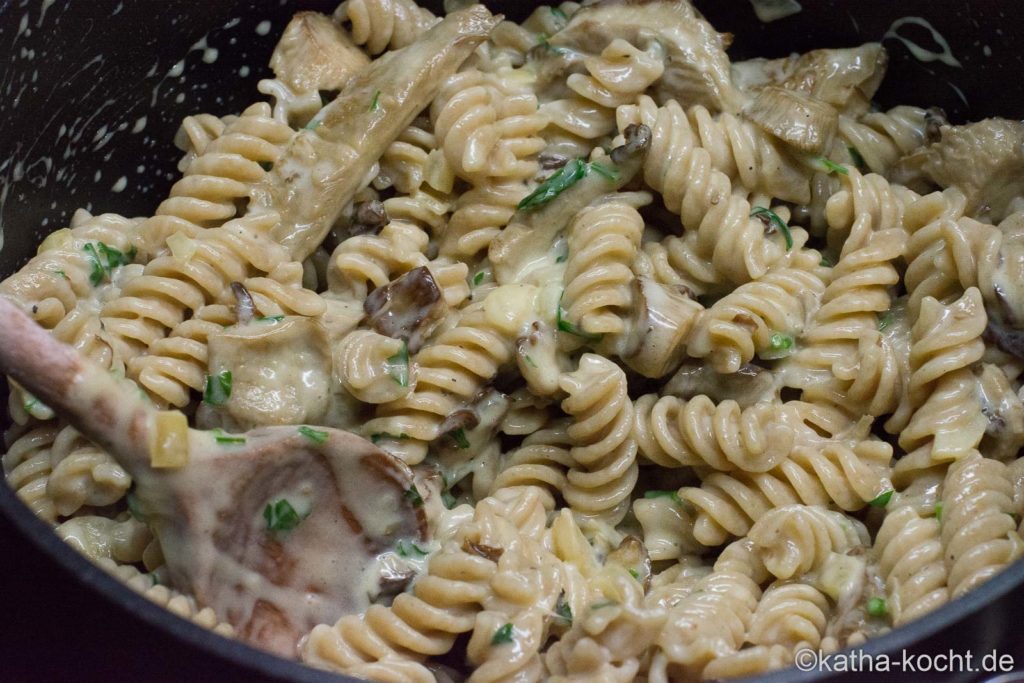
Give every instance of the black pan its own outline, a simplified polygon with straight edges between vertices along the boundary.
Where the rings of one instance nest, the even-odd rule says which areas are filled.
[[[27,260],[44,234],[65,225],[76,207],[148,216],[172,185],[178,153],[170,143],[182,117],[196,112],[230,113],[255,100],[257,81],[269,73],[265,65],[279,34],[294,10],[332,11],[337,3],[327,0],[0,0],[0,51],[8,56],[0,80],[0,146],[6,153],[0,164],[0,223],[3,227],[0,276],[8,275]],[[4,486],[0,486],[0,608],[5,626],[0,638],[0,679],[15,681],[215,680],[220,681],[337,681],[342,679],[288,662],[214,635],[168,613],[106,575],[66,546]],[[924,16],[947,41],[963,68],[916,60],[898,41],[886,41],[892,57],[887,79],[877,98],[882,105],[909,104],[943,107],[955,122],[996,115],[1020,118],[1024,112],[1024,34],[1019,28],[1024,11],[1017,0],[804,0],[803,12],[768,25],[758,22],[747,0],[698,0],[697,4],[719,30],[736,34],[732,57],[777,56],[818,47],[845,46],[882,38],[895,18]],[[1024,612],[1024,560],[975,591],[921,620],[866,643],[865,655],[973,653],[975,667],[991,651],[1011,655],[1024,667],[1024,637],[1015,616]],[[788,670],[762,677],[764,681],[859,680],[866,675],[862,673],[846,675]],[[521,19],[535,2],[493,0],[489,6]],[[919,680],[986,680],[991,673],[950,674],[919,674]],[[926,30],[911,26],[900,32],[925,47],[937,47]],[[905,675],[875,673],[870,679],[905,679]]]

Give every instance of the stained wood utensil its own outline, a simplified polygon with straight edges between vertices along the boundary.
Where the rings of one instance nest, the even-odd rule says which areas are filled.
[[[158,410],[130,381],[119,378],[55,339],[8,300],[0,296],[0,370],[16,380],[94,442],[108,451],[133,477],[138,508],[161,543],[171,583],[211,608],[235,627],[242,640],[285,657],[296,657],[298,640],[318,623],[332,623],[342,615],[366,609],[373,586],[375,556],[403,538],[425,540],[427,520],[409,468],[401,461],[354,434],[322,427],[296,426],[265,427],[238,434],[190,429],[182,412]],[[181,466],[153,466],[170,462]]]

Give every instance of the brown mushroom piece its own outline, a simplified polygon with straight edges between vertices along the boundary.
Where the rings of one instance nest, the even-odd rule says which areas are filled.
[[[830,106],[844,116],[856,117],[868,111],[873,97],[884,77],[888,62],[888,54],[880,43],[867,43],[854,48],[820,49],[779,59],[755,59],[733,63],[732,68],[733,82],[746,93],[755,94],[769,86],[777,86],[803,95]]]
[[[982,412],[988,420],[988,426],[982,448],[988,456],[1005,461],[1012,460],[1024,444],[1024,406],[1002,369],[995,365],[984,363],[981,368],[978,379],[979,395]]]
[[[652,565],[647,549],[642,541],[635,536],[626,536],[615,550],[610,552],[606,559],[606,564],[619,566],[627,570],[643,586],[645,591],[649,589],[652,575]]]
[[[654,87],[656,98],[660,101],[675,99],[688,105],[700,104],[715,112],[737,112],[742,104],[742,94],[732,85],[729,59],[725,51],[731,41],[731,35],[718,33],[689,2],[682,0],[606,0],[582,8],[574,13],[568,25],[548,40],[553,48],[566,48],[587,54],[598,54],[614,39],[621,38],[642,49],[656,42],[664,52],[665,71]]]
[[[644,277],[634,279],[632,290],[632,306],[633,316],[628,327],[629,332],[616,339],[609,339],[603,350],[611,354],[617,355],[632,369],[645,377],[654,378],[663,377],[677,367],[685,353],[685,340],[696,318],[703,308],[699,303],[675,288]]]
[[[159,411],[132,386],[53,338],[4,297],[0,298],[0,371],[13,376],[98,445],[110,452],[133,477],[137,503],[161,544],[171,584],[230,622],[243,641],[283,656],[296,657],[298,640],[316,624],[334,622],[342,615],[366,610],[369,601],[363,580],[376,578],[376,556],[402,538],[425,540],[427,529],[423,503],[415,488],[413,474],[405,464],[354,434],[333,430],[291,426],[267,427],[236,435],[188,429],[186,417],[178,411]]]
[[[287,26],[270,59],[270,66],[276,77],[297,92],[342,89],[355,74],[368,65],[370,61],[363,51],[356,46],[346,32],[326,15],[315,12],[307,11],[295,14]]]
[[[421,266],[410,271],[386,285],[376,289],[368,295],[364,303],[368,325],[381,334],[406,341],[410,353],[416,353],[444,317],[448,309],[441,290],[427,266]]]
[[[767,132],[803,152],[811,154],[822,154],[830,146],[838,128],[838,114],[833,107],[812,97],[776,86],[768,86],[761,90],[744,111],[744,116]]]
[[[955,187],[966,195],[968,214],[980,220],[998,222],[1024,207],[1024,122],[998,118],[992,118],[960,126],[941,126],[940,139],[904,157],[893,170],[893,180],[920,190],[931,184],[943,188]]]
[[[757,403],[774,391],[775,379],[770,371],[755,365],[747,364],[741,367],[738,372],[729,374],[720,374],[708,365],[701,363],[686,363],[676,373],[664,386],[663,393],[688,400],[699,395],[707,395],[715,404],[727,400],[736,401],[742,409]]]
[[[624,132],[625,142],[609,154],[613,166],[603,173],[589,172],[550,201],[537,208],[519,210],[506,228],[491,241],[488,253],[497,283],[507,283],[522,281],[518,274],[523,268],[548,253],[555,238],[578,212],[596,200],[625,186],[639,171],[651,141],[651,131],[646,125],[630,125]],[[600,164],[607,165],[609,160],[598,160]]]
[[[287,248],[294,260],[304,260],[317,248],[346,206],[350,204],[383,152],[432,100],[447,77],[453,74],[485,39],[501,17],[494,17],[483,5],[474,5],[450,14],[408,46],[381,56],[351,78],[335,100],[322,109],[305,128],[295,134],[280,160],[253,193],[253,205],[256,210],[275,212],[281,219],[272,232],[272,238]]]

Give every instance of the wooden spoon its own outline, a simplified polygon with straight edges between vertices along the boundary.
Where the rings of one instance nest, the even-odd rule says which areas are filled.
[[[241,639],[277,654],[295,658],[298,640],[316,624],[335,622],[341,615],[364,610],[375,587],[374,557],[403,538],[425,540],[426,517],[408,466],[354,434],[332,429],[289,426],[267,427],[236,435],[190,429],[179,411],[158,411],[132,383],[114,376],[51,336],[5,298],[0,299],[0,370],[15,379],[109,453],[133,476],[139,507],[162,545],[171,581],[234,625]],[[188,457],[182,467],[161,469],[151,465],[151,456]]]

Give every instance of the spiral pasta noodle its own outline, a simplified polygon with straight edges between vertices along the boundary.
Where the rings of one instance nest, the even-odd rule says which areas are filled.
[[[336,20],[349,23],[353,40],[358,45],[362,45],[371,55],[376,55],[388,49],[399,49],[410,44],[437,20],[431,12],[419,6],[411,0],[346,0],[337,9],[334,15]]]
[[[754,543],[768,571],[778,579],[785,580],[801,576],[820,569],[831,552],[844,554],[853,548],[863,545],[867,535],[865,530],[858,534],[856,523],[840,513],[814,506],[798,505],[788,505],[773,509],[756,520],[747,535]]]
[[[905,623],[936,609],[948,601],[947,575],[941,538],[941,523],[937,518],[923,516],[911,506],[903,505],[887,514],[876,537],[874,550],[878,555],[879,570],[885,584],[889,607],[894,626]]]
[[[812,585],[798,582],[788,583],[776,583],[766,589],[753,615],[749,629],[748,641],[754,645],[767,646],[780,645],[791,653],[800,647],[816,649],[820,646],[825,633],[831,611],[826,596]]]

